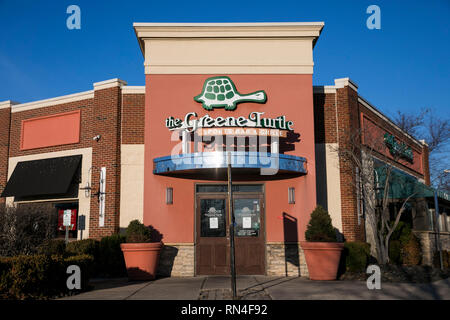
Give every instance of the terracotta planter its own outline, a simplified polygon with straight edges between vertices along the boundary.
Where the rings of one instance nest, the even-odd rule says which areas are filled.
[[[344,247],[344,243],[328,242],[313,242],[301,241],[300,243],[305,255],[306,262],[308,267],[309,277],[312,280],[336,280],[341,254]]]
[[[129,280],[151,280],[155,278],[159,260],[160,252],[163,245],[161,241],[156,243],[122,243],[121,248],[124,255],[125,262]]]

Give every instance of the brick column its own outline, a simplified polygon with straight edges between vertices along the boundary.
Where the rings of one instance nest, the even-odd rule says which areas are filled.
[[[339,158],[341,194],[342,225],[344,237],[348,241],[364,241],[364,222],[361,217],[361,222],[358,226],[357,198],[356,185],[356,168],[350,163],[344,159]],[[337,131],[339,148],[347,149],[350,135],[354,135],[360,128],[357,86],[347,78],[335,80],[337,112],[337,120],[338,126]]]
[[[105,210],[104,227],[99,227],[99,204],[97,196],[91,199],[89,230],[89,238],[99,238],[110,235],[119,231],[120,197],[120,173],[121,165],[120,161],[121,135],[121,86],[126,84],[124,81],[117,79],[110,80],[94,83],[93,125],[92,130],[93,136],[101,135],[101,138],[97,141],[93,141],[92,148],[92,163],[93,167],[91,175],[93,189],[93,193],[97,192],[99,188],[100,168],[106,167],[106,181]]]
[[[429,160],[429,148],[427,144],[426,144],[424,140],[422,140],[422,146],[423,150],[422,163],[424,176],[424,180],[426,185],[429,186],[431,185],[430,175]]]
[[[8,175],[9,146],[10,136],[11,112],[11,106],[15,104],[15,103],[9,100],[8,101],[0,102],[0,194],[6,186]],[[0,198],[0,205],[4,204],[6,199],[4,198]]]

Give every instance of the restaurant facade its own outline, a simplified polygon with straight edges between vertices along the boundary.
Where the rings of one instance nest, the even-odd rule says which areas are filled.
[[[181,276],[229,274],[229,238],[230,210],[227,168],[231,165],[233,208],[235,217],[236,265],[238,274],[308,275],[301,244],[312,211],[318,203],[327,209],[340,238],[346,241],[371,241],[371,233],[365,222],[367,208],[359,191],[357,170],[339,154],[349,133],[359,130],[386,137],[385,146],[371,154],[373,161],[388,163],[415,183],[428,187],[430,182],[427,144],[408,135],[359,94],[357,84],[348,78],[335,79],[331,85],[313,86],[313,50],[325,24],[309,23],[253,23],[195,24],[135,23],[134,28],[144,60],[145,86],[128,86],[124,80],[114,79],[93,83],[91,90],[54,98],[26,103],[0,102],[0,201],[9,206],[39,203],[50,204],[60,217],[70,212],[72,218],[71,239],[97,238],[123,231],[131,220],[138,219],[161,233],[164,244],[159,269],[161,275]],[[415,205],[410,211],[414,228],[423,243],[432,253],[437,225],[442,246],[448,250],[450,225],[447,194],[440,194],[440,217],[434,216],[432,196],[426,187],[414,200]],[[400,159],[392,156],[392,144],[402,144],[407,147],[407,156]],[[362,145],[371,147],[371,137],[363,135]],[[424,262],[432,263],[431,252]]]

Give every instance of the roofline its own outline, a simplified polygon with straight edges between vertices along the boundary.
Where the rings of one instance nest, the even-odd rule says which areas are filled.
[[[415,138],[407,133],[399,127],[387,116],[369,102],[358,94],[358,101],[368,108],[378,116],[389,123],[391,125],[405,136],[410,139],[414,142],[419,146],[421,147],[426,144]]]
[[[373,112],[378,116],[387,122],[393,127],[415,143],[420,147],[424,146],[428,146],[425,140],[419,140],[410,135],[403,130],[393,121],[386,115],[378,109],[372,104],[367,100],[360,95],[358,91],[358,87],[355,82],[354,82],[349,78],[341,78],[339,79],[335,79],[335,85],[313,86],[313,93],[336,93],[336,89],[342,88],[345,86],[349,86],[358,93],[358,102],[362,103],[365,106]]]
[[[309,37],[313,38],[313,48],[320,35],[324,26],[325,22],[261,22],[253,23],[241,22],[219,23],[168,23],[136,22],[132,25],[142,53],[145,54],[143,42],[143,38],[243,38],[298,37]]]
[[[149,26],[152,27],[225,27],[242,27],[265,26],[324,26],[324,22],[265,22],[249,23],[245,22],[215,23],[166,23],[138,22],[133,23],[133,27]]]

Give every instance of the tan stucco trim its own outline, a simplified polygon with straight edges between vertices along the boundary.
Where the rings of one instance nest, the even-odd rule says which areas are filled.
[[[143,222],[143,202],[144,174],[144,144],[123,144],[121,147],[121,169],[120,204],[120,228],[126,228],[131,220],[137,219]]]
[[[92,152],[92,148],[85,148],[81,149],[76,149],[64,151],[45,153],[9,158],[8,175],[8,181],[18,162],[44,159],[58,157],[77,155],[82,155],[82,164],[81,181],[80,186],[86,186],[87,182],[91,183]],[[83,238],[88,238],[89,236],[90,203],[91,198],[85,196],[85,192],[83,190],[79,190],[78,197],[73,199],[52,199],[54,200],[64,202],[70,200],[78,200],[79,206],[79,214],[86,215],[86,228],[83,232]],[[8,206],[14,206],[14,197],[7,197],[6,202]],[[32,201],[35,202],[47,202],[51,200],[45,200],[43,201]],[[78,231],[78,239],[80,239],[81,231]],[[25,202],[17,202],[21,204]]]
[[[335,86],[313,86],[313,93],[332,93],[330,94],[336,93],[336,89]]]
[[[337,89],[343,88],[347,86],[348,86],[357,92],[358,91],[358,87],[355,82],[353,82],[350,78],[346,77],[348,78],[339,78],[334,80],[335,84],[334,88],[335,87]]]
[[[341,196],[340,173],[339,167],[338,144],[336,143],[327,143],[325,144],[316,144],[315,147],[317,159],[316,160],[318,167],[317,177],[318,179],[317,185],[318,199],[318,203],[326,207],[331,217],[333,226],[342,232],[342,219]]]
[[[0,104],[0,109],[10,108],[14,105],[17,105],[18,103],[19,102],[15,102],[10,100],[5,100],[7,101],[1,101]]]
[[[342,224],[341,192],[340,177],[339,161],[338,148],[338,143],[328,143],[325,145],[326,155],[327,187],[328,210],[330,214],[332,220],[333,226],[343,233]]]
[[[145,74],[215,74],[219,73],[236,74],[240,73],[253,74],[312,74],[314,66],[312,52],[313,47],[323,27],[323,23],[290,23],[212,24],[144,24],[134,24],[136,34],[145,58]]]
[[[35,101],[21,104],[17,104],[12,106],[11,113],[20,112],[40,108],[57,105],[72,102],[89,99],[94,99],[94,91],[92,90],[87,91],[66,95],[53,98]]]
[[[122,94],[145,94],[145,86],[123,86],[122,89]]]
[[[114,79],[110,79],[94,83],[93,86],[94,86],[94,90],[100,90],[109,88],[114,87],[119,87],[126,86],[127,84],[127,82],[123,80],[116,78],[112,78]]]

